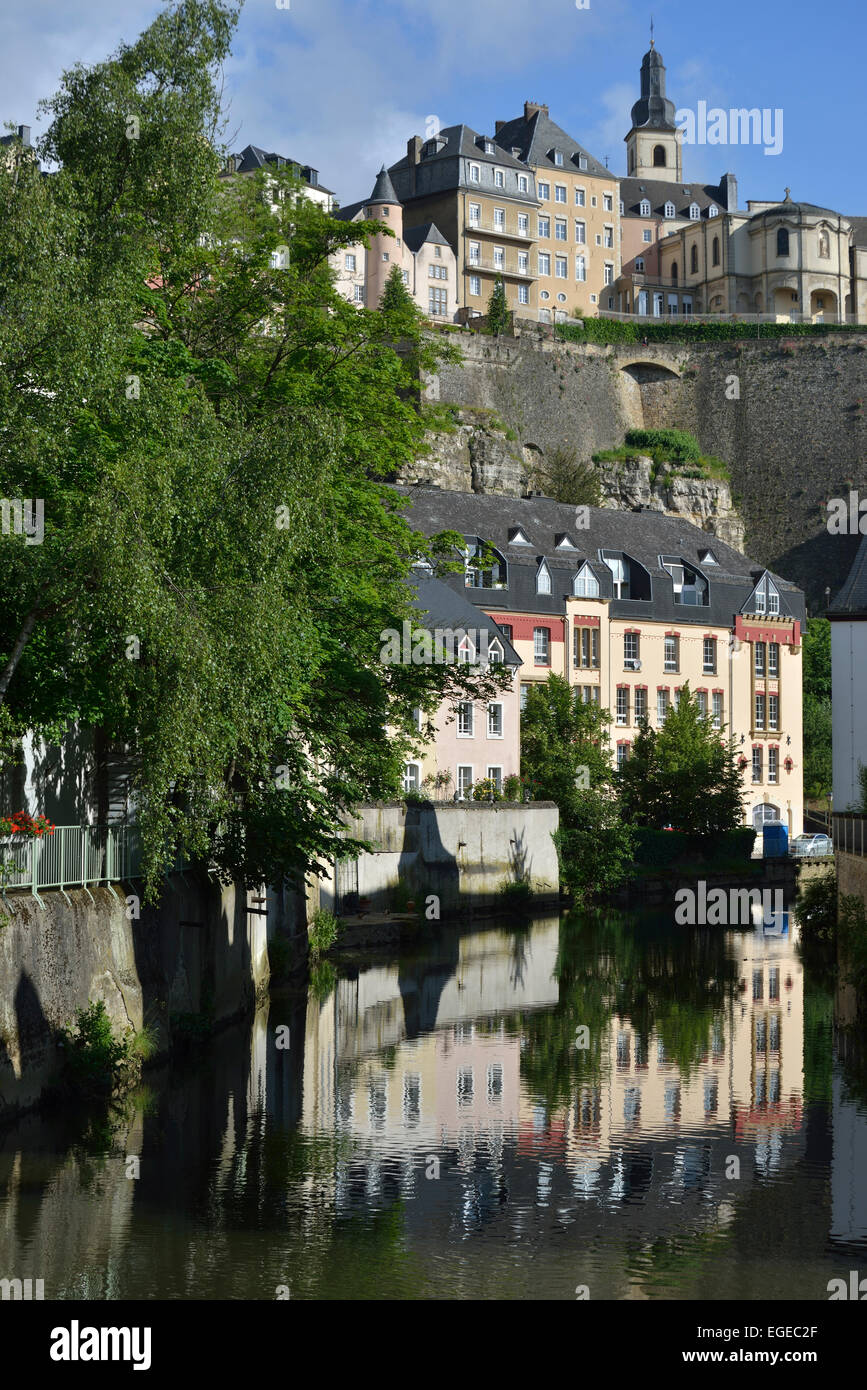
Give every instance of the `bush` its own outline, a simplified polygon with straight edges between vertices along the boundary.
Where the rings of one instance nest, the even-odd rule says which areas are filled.
[[[681,463],[696,462],[700,459],[700,447],[694,436],[685,431],[677,429],[630,429],[625,435],[625,444],[646,454],[657,450],[668,460]]]
[[[522,780],[520,776],[516,774],[511,774],[504,779],[503,788],[503,797],[506,802],[520,802],[522,799]]]
[[[311,957],[316,960],[333,946],[337,938],[339,928],[339,924],[334,914],[325,909],[320,908],[315,912],[312,922],[308,928],[308,941]]]
[[[794,908],[801,927],[801,938],[804,943],[830,945],[836,941],[838,914],[836,877],[834,869],[829,869],[799,885]]]
[[[832,324],[751,323],[739,321],[689,322],[684,320],[674,323],[627,323],[599,318],[585,318],[582,324],[557,324],[554,331],[561,340],[575,342],[612,343],[639,343],[646,338],[648,343],[661,342],[693,342],[753,339],[822,338],[831,333],[864,333],[864,326]]]
[[[476,801],[502,801],[503,797],[502,793],[498,788],[494,779],[490,778],[479,779],[479,780],[472,785],[471,791],[472,799]]]
[[[504,906],[511,912],[523,912],[528,911],[532,903],[533,893],[529,882],[524,879],[513,881],[506,881],[499,887],[499,893]]]
[[[64,1082],[73,1089],[84,1093],[109,1095],[115,1091],[126,1088],[138,1078],[140,1059],[153,1051],[153,1038],[149,1031],[137,1049],[130,1029],[120,1040],[114,1036],[104,1002],[100,1000],[76,1012],[74,1025],[60,1030],[59,1040],[64,1050]]]

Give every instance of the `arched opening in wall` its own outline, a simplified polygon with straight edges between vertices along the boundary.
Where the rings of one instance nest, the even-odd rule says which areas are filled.
[[[654,167],[665,167],[667,162],[665,148],[661,145],[655,145],[653,152],[653,163]]]
[[[669,426],[672,422],[670,416],[672,406],[679,400],[679,386],[681,378],[676,370],[660,362],[632,362],[621,365],[621,374],[629,407],[629,415],[634,428],[655,428]]]
[[[812,291],[810,299],[810,313],[814,322],[837,321],[837,297],[833,290],[819,288]]]

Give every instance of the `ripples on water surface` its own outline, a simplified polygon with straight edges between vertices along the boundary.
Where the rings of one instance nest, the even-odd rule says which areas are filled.
[[[583,1284],[592,1298],[827,1299],[827,1283],[867,1260],[867,1086],[833,1057],[833,994],[800,965],[793,918],[751,933],[677,927],[628,914],[538,918],[526,928],[445,929],[436,942],[340,971],[335,986],[320,997],[278,997],[245,1026],[221,1035],[196,1063],[151,1077],[148,1096],[109,1126],[94,1121],[83,1135],[34,1117],[0,1139],[0,1268],[45,1281],[45,1298],[274,1298],[279,1286],[292,1298],[573,1298]],[[128,1156],[140,1156],[140,1177],[127,1178]],[[276,1047],[279,1028],[288,1027],[289,1048]]]

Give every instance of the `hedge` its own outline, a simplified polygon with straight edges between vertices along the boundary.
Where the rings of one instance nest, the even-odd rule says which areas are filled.
[[[630,429],[625,436],[625,445],[637,448],[644,453],[659,451],[667,461],[682,463],[699,461],[701,457],[699,442],[690,433],[677,429]]]
[[[679,861],[699,857],[711,865],[717,862],[735,859],[750,860],[757,832],[753,828],[743,827],[710,837],[643,827],[633,829],[635,840],[635,853],[634,862],[638,865],[660,868],[671,866]]]
[[[825,337],[832,333],[867,334],[867,326],[848,324],[825,324],[750,323],[738,321],[706,322],[647,323],[623,322],[598,318],[583,320],[583,327],[578,324],[557,324],[555,331],[560,340],[575,342],[611,343],[654,342],[673,342],[688,343],[706,341],[749,339],[775,339],[801,337]]]

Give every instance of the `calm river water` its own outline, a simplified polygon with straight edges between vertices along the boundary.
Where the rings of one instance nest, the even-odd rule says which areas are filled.
[[[71,1120],[28,1118],[0,1139],[0,1273],[44,1279],[46,1299],[574,1298],[582,1286],[592,1299],[828,1299],[827,1282],[867,1264],[867,1087],[833,1055],[833,993],[800,962],[793,917],[748,931],[678,928],[631,914],[571,914],[515,928],[505,924],[442,930],[437,940],[340,968],[307,996],[279,994],[249,1022],[222,1035],[191,1061],[154,1075],[127,1112],[74,1129]]]

